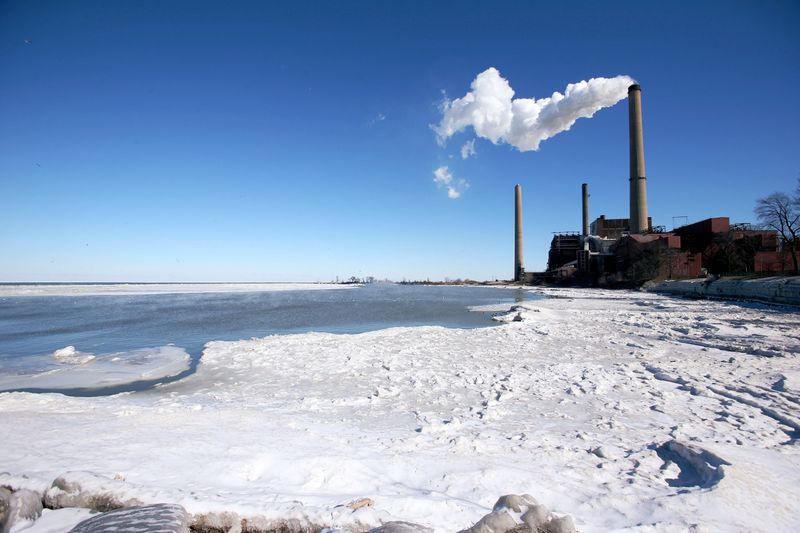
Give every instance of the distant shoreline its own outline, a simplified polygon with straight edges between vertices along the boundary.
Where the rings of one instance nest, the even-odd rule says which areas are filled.
[[[62,281],[21,281],[17,282],[0,282],[0,286],[27,286],[52,285],[56,286],[69,285],[81,286],[84,285],[260,285],[323,284],[346,284],[344,283],[309,281],[227,281],[221,282],[205,281],[199,282],[177,281],[90,281],[83,282]]]
[[[271,292],[290,290],[330,290],[351,288],[356,285],[312,282],[268,282],[250,283],[240,282],[218,283],[180,283],[176,282],[158,283],[119,283],[103,282],[71,283],[47,282],[45,283],[0,283],[0,297],[49,296],[65,296],[126,295],[200,293]]]

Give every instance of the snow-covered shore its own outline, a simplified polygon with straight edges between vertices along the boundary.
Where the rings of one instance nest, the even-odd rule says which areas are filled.
[[[0,485],[44,491],[63,473],[87,490],[112,495],[120,501],[181,503],[190,513],[234,525],[242,517],[252,524],[292,519],[309,524],[363,531],[392,519],[422,523],[442,532],[457,531],[475,523],[503,493],[530,493],[555,513],[572,514],[579,531],[788,531],[800,529],[800,460],[796,438],[800,429],[800,313],[785,309],[702,300],[682,300],[651,293],[546,288],[551,299],[528,302],[509,313],[501,327],[466,330],[435,327],[397,328],[354,335],[312,333],[208,344],[196,374],[151,391],[96,398],[73,398],[55,394],[3,393],[0,398]],[[376,504],[353,511],[345,505],[358,498],[370,498]]]
[[[695,297],[705,297],[727,299],[743,299],[786,304],[800,306],[800,277],[775,276],[763,278],[741,279],[721,279],[717,280],[705,279],[671,280],[662,282],[652,288],[653,292],[682,296]]]

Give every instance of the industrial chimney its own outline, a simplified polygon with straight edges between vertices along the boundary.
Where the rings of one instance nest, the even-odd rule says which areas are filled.
[[[588,200],[589,196],[588,191],[588,184],[584,183],[582,185],[582,235],[585,239],[589,234],[589,211]]]
[[[515,256],[514,277],[514,281],[518,282],[522,282],[524,270],[523,263],[523,247],[522,224],[522,199],[521,186],[518,184],[515,185]]]
[[[646,191],[646,178],[643,145],[643,137],[641,103],[641,89],[637,83],[628,87],[629,113],[630,166],[630,214],[629,219],[630,233],[644,233],[649,230],[648,223],[648,215]]]

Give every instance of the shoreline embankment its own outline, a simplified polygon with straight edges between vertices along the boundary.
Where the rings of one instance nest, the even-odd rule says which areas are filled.
[[[741,299],[800,306],[800,276],[781,276],[775,277],[740,279],[716,279],[710,278],[683,280],[668,280],[660,283],[647,290],[658,293],[697,298],[736,299]]]

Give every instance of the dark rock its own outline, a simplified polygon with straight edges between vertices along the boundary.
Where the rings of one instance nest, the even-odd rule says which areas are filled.
[[[596,456],[600,458],[607,459],[609,458],[609,455],[605,448],[601,446],[591,449],[589,452]]]
[[[189,533],[189,518],[183,506],[172,504],[157,504],[148,506],[120,509],[95,516],[81,522],[72,529],[70,533],[134,533],[149,532],[170,533]]]

